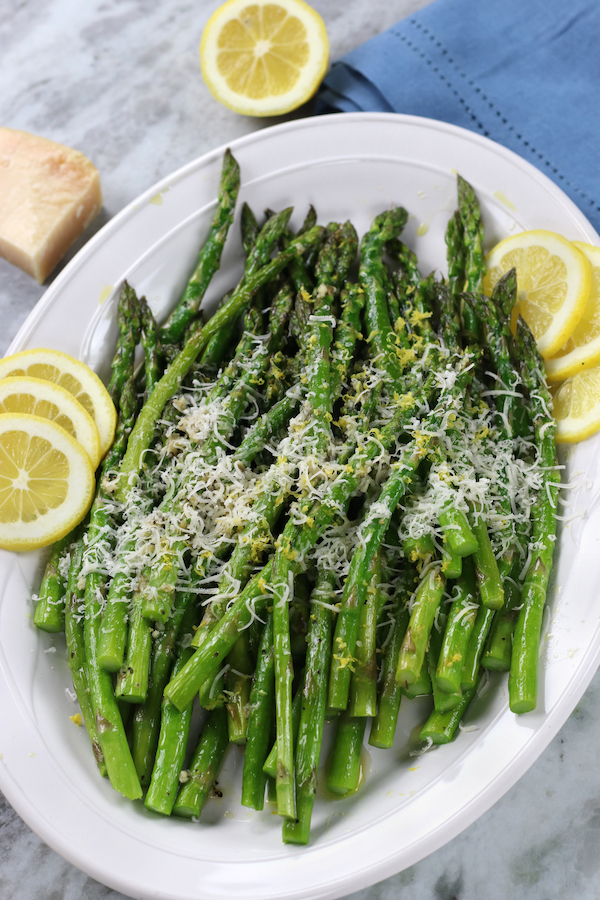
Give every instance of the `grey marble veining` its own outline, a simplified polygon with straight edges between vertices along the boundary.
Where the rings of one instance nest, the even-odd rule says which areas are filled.
[[[199,74],[197,47],[204,24],[220,0],[153,0],[92,0],[83,4],[65,0],[0,1],[0,124],[39,133],[84,151],[101,170],[105,209],[78,246],[140,193],[173,170],[211,149],[273,122],[237,116],[213,101]],[[600,678],[598,673],[570,719],[531,769],[492,809],[447,845],[399,875],[350,896],[356,900],[594,900],[600,896]],[[47,847],[0,797],[0,900],[119,900],[122,896],[83,874]],[[327,22],[333,59],[424,5],[426,0],[312,0]],[[0,259],[0,351],[4,351],[45,289]],[[295,115],[310,115],[309,106]]]

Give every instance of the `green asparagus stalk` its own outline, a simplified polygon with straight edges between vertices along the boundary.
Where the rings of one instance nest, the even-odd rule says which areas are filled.
[[[391,613],[392,619],[390,630],[385,642],[377,704],[377,711],[372,722],[369,738],[369,744],[382,749],[390,749],[393,744],[401,698],[402,690],[395,677],[398,663],[399,653],[409,621],[408,602],[411,592],[409,582],[413,575],[404,570],[394,596]]]
[[[34,616],[34,623],[36,627],[48,633],[58,633],[62,631],[64,626],[65,604],[65,592],[66,586],[65,579],[60,570],[61,564],[69,551],[70,546],[77,540],[77,535],[71,532],[52,546],[42,579]]]
[[[360,787],[360,772],[363,741],[367,717],[351,717],[348,711],[344,711],[338,719],[335,739],[329,763],[326,782],[328,791],[335,794],[346,794],[355,792]]]
[[[317,775],[323,732],[326,708],[327,685],[323,674],[328,670],[331,651],[332,607],[335,597],[334,589],[335,579],[332,573],[320,570],[311,597],[311,612],[304,682],[301,697],[301,711],[296,741],[296,818],[283,820],[283,840],[287,843],[308,844],[311,819],[317,784]]]
[[[509,671],[510,667],[514,632],[521,603],[521,587],[517,580],[521,565],[517,557],[513,566],[504,582],[505,594],[505,605],[495,616],[491,627],[487,644],[481,662],[483,668],[496,671]]]
[[[317,459],[325,454],[330,438],[329,419],[331,415],[330,372],[329,350],[332,333],[331,327],[332,305],[338,291],[345,280],[356,249],[357,240],[353,227],[328,226],[329,235],[320,253],[316,269],[317,287],[314,294],[315,302],[314,311],[309,320],[312,325],[308,342],[312,347],[311,355],[314,362],[307,367],[311,373],[307,397],[312,405],[313,428],[313,451]],[[292,724],[292,690],[293,670],[289,626],[290,581],[293,576],[291,564],[293,557],[289,547],[290,535],[296,530],[291,521],[283,532],[273,561],[272,589],[274,598],[273,621],[275,659],[275,695],[277,746],[278,761],[276,781],[279,814],[287,818],[296,819],[293,733]]]
[[[258,649],[257,664],[249,700],[249,711],[246,749],[244,761],[241,804],[257,810],[263,809],[268,775],[263,768],[269,750],[273,713],[275,684],[274,675],[273,617],[269,612]]]
[[[350,687],[348,708],[350,716],[375,716],[377,706],[377,626],[381,609],[386,597],[381,588],[382,566],[381,550],[374,555],[369,568],[365,599],[360,614],[353,669]]]
[[[416,681],[412,683],[405,683],[402,687],[402,693],[409,699],[414,699],[423,696],[428,696],[432,694],[432,684],[428,666],[423,665]]]
[[[479,204],[472,186],[458,174],[457,178],[459,213],[465,236],[465,252],[466,290],[481,293],[483,281],[486,271],[483,248],[484,235]]]
[[[440,612],[438,618],[431,631],[427,656],[429,672],[431,680],[435,711],[442,712],[454,708],[460,704],[462,697],[460,686],[457,691],[445,691],[441,689],[437,677],[437,670],[447,618],[445,613]]]
[[[163,815],[170,815],[177,795],[180,773],[183,769],[192,714],[191,704],[181,712],[163,696],[161,711],[160,728],[151,781],[144,801],[146,808]],[[182,668],[193,653],[190,646],[191,632],[185,630],[187,623],[183,622],[177,657],[173,669],[173,676]]]
[[[197,264],[180,301],[160,330],[160,341],[165,344],[174,343],[181,340],[190,321],[196,316],[209,283],[219,266],[222,252],[229,228],[233,220],[234,210],[240,183],[239,166],[230,151],[226,150],[224,157],[219,192],[217,211],[211,225],[207,239],[200,252]]]
[[[504,603],[504,590],[498,566],[491,543],[487,526],[482,516],[476,517],[476,513],[474,513],[471,527],[478,545],[473,554],[477,581],[482,604],[486,608],[494,610],[500,609]]]
[[[98,736],[95,713],[92,706],[87,673],[84,628],[81,612],[84,598],[84,587],[80,587],[80,577],[84,549],[83,540],[77,540],[71,558],[67,583],[65,605],[65,635],[67,651],[67,659],[70,670],[74,688],[92,747],[95,760],[102,775],[106,776],[107,772],[103,754]]]
[[[384,253],[386,245],[401,232],[407,220],[407,211],[399,207],[377,217],[361,241],[361,261],[359,275],[360,284],[366,294],[365,311],[365,323],[367,334],[367,339],[373,342],[375,357],[380,358],[392,385],[399,390],[402,383],[403,371],[395,353],[396,336],[390,322],[384,283]]]
[[[474,567],[471,558],[467,557],[464,561],[464,571],[454,586],[453,600],[448,616],[445,630],[436,668],[436,679],[439,689],[451,693],[459,693],[461,689],[462,673],[471,635],[479,608],[479,599],[476,588]]]
[[[479,677],[480,665],[490,627],[494,618],[495,610],[486,607],[482,604],[478,611],[470,638],[461,678],[461,689],[464,695],[474,688]]]
[[[260,229],[254,213],[246,202],[244,202],[241,209],[241,216],[240,221],[242,245],[247,258],[249,256],[256,242]]]
[[[139,798],[142,793],[125,732],[110,673],[100,669],[98,658],[102,604],[106,584],[105,576],[96,569],[87,576],[84,598],[85,617],[84,624],[84,635],[88,685],[93,709],[96,719],[98,736],[106,764],[109,779],[115,789],[131,799]],[[135,387],[133,376],[121,393],[121,419],[116,440],[104,461],[102,473],[114,470],[123,452],[126,439],[137,408],[135,401]],[[97,542],[101,541],[110,524],[111,502],[102,485],[103,481],[101,476],[99,491],[91,509],[87,552],[93,561]],[[126,398],[132,403],[131,410],[124,403]]]
[[[299,686],[294,695],[292,703],[292,733],[294,746],[296,744],[299,725],[302,712],[303,700],[302,690],[304,681],[303,673],[300,673],[299,681]],[[277,743],[276,737],[264,763],[263,768],[264,773],[275,781],[277,772]]]
[[[145,379],[145,392],[146,398],[151,394],[162,373],[162,369],[160,361],[160,347],[158,337],[158,326],[145,298],[140,298],[139,303],[141,326],[141,339],[145,357],[144,361]]]
[[[448,285],[451,295],[457,296],[464,290],[466,284],[464,230],[460,214],[457,209],[454,214],[449,220],[445,237],[447,249],[448,279]]]
[[[131,743],[132,755],[141,786],[147,786],[150,782],[154,765],[160,725],[160,716],[164,687],[169,677],[180,631],[189,634],[199,615],[193,605],[194,596],[192,591],[178,592],[171,617],[166,626],[153,645],[150,682],[145,701],[134,709]]]
[[[172,810],[174,815],[189,818],[197,818],[203,809],[217,778],[229,744],[227,728],[226,713],[224,709],[218,708],[211,712],[205,724],[198,744],[190,762],[189,770],[184,773],[185,777]]]
[[[474,685],[464,692],[459,704],[453,708],[442,712],[434,710],[420,733],[420,740],[425,741],[431,740],[436,745],[450,743],[454,737],[459,724],[476,693],[479,682],[478,678]]]
[[[532,334],[523,320],[519,317],[516,339],[524,364],[524,378],[533,408],[536,448],[545,474],[544,483],[538,493],[532,511],[532,558],[523,586],[521,598],[522,605],[515,629],[509,680],[510,709],[517,714],[534,710],[537,703],[537,677],[540,636],[548,582],[552,567],[556,529],[556,511],[560,478],[557,463],[554,437],[555,424],[550,412],[552,403],[543,375],[543,364]]]
[[[425,574],[420,583],[414,598],[408,626],[400,651],[396,673],[396,680],[402,684],[410,684],[416,682],[421,672],[431,631],[445,588],[445,579],[439,568],[433,567]]]

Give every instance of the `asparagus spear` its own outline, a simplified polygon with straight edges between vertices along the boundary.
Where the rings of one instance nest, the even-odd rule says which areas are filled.
[[[371,562],[365,600],[361,609],[355,653],[356,657],[350,685],[349,702],[349,712],[351,716],[375,716],[377,701],[377,627],[381,610],[386,598],[382,590],[381,583],[383,563],[381,550],[376,553]]]
[[[457,694],[461,689],[462,672],[470,638],[479,608],[474,569],[471,559],[466,558],[463,573],[454,586],[453,601],[449,613],[437,663],[436,676],[438,686],[441,690]]]
[[[306,668],[302,693],[301,711],[296,744],[296,818],[283,820],[283,840],[287,843],[308,844],[310,825],[317,783],[317,772],[320,754],[326,707],[326,681],[323,677],[329,666],[329,658],[331,653],[332,605],[335,598],[334,589],[335,578],[331,572],[320,570],[317,575],[316,583],[311,596],[311,618],[306,659]]]
[[[230,151],[226,150],[224,157],[219,192],[217,211],[211,225],[207,239],[201,250],[197,264],[180,301],[160,330],[160,341],[165,344],[174,343],[181,339],[189,323],[197,313],[209,283],[219,266],[223,248],[229,228],[233,220],[234,210],[240,183],[239,166]]]
[[[458,243],[455,244],[456,250],[464,259],[465,282],[463,290],[477,292],[481,290],[485,271],[485,266],[483,252],[483,231],[479,205],[471,185],[458,175],[457,180],[459,209],[458,214],[462,228],[463,240],[463,247],[459,248]],[[479,343],[481,336],[481,329],[480,324],[470,305],[461,296],[460,303],[460,313],[463,331],[467,343]]]
[[[173,807],[173,815],[189,818],[198,818],[208,798],[217,778],[229,745],[225,710],[218,708],[211,712],[205,724],[198,744],[191,759],[189,770],[184,773],[185,777]]]
[[[78,540],[75,545],[71,559],[67,583],[65,606],[65,635],[68,661],[74,688],[92,747],[95,760],[102,775],[106,776],[107,772],[103,754],[98,736],[95,713],[90,696],[86,662],[84,627],[81,612],[84,596],[84,588],[79,586],[84,547],[83,540]]]
[[[179,786],[179,774],[183,770],[192,713],[191,703],[182,713],[163,696],[161,708],[160,727],[151,779],[144,803],[147,808],[163,815],[170,815],[174,804]],[[193,653],[190,644],[194,623],[190,629],[187,616],[182,624],[177,655],[173,668],[173,676],[180,670]]]
[[[543,364],[532,334],[520,317],[517,326],[516,344],[523,361],[523,377],[529,392],[534,414],[535,439],[537,451],[545,476],[532,510],[532,557],[523,586],[521,598],[522,607],[515,629],[509,680],[510,707],[513,712],[522,713],[535,709],[537,702],[537,674],[540,636],[548,582],[552,567],[556,529],[556,510],[560,477],[557,464],[554,436],[555,424],[550,412],[552,403],[543,375]]]
[[[189,635],[199,616],[194,604],[195,598],[193,591],[184,591],[177,594],[172,614],[165,628],[159,635],[153,646],[149,686],[145,701],[134,709],[131,742],[132,755],[142,787],[147,786],[150,782],[153,771],[160,726],[160,716],[164,687],[170,676],[177,641],[181,632]]]
[[[102,602],[106,580],[94,561],[99,543],[110,526],[111,510],[111,499],[102,486],[102,479],[99,490],[91,509],[86,558],[93,568],[86,580],[84,599],[84,633],[87,677],[92,706],[96,719],[98,737],[104,757],[109,778],[115,789],[131,799],[141,798],[142,791],[131,755],[120,712],[115,696],[111,675],[99,667],[98,656]],[[117,437],[103,464],[103,473],[114,469],[123,453],[125,444],[137,407],[134,380],[132,376],[121,393],[121,417],[118,427]],[[131,409],[125,404],[131,401]]]
[[[396,680],[396,674],[399,653],[409,621],[408,602],[412,592],[412,581],[413,573],[405,569],[401,574],[395,593],[391,613],[392,619],[389,633],[384,644],[384,655],[382,664],[376,714],[373,718],[368,742],[373,746],[385,749],[392,748],[401,699],[402,687]]]
[[[445,579],[439,568],[431,568],[423,577],[415,596],[407,630],[400,650],[396,675],[396,680],[401,683],[410,684],[416,682],[420,674],[425,658],[429,637],[445,588]]]
[[[62,631],[64,626],[66,582],[61,570],[70,548],[77,537],[75,532],[71,532],[52,546],[49,558],[45,567],[40,588],[34,616],[34,624],[38,628],[49,633],[57,633]]]
[[[249,700],[249,714],[247,730],[247,741],[244,762],[241,804],[259,810],[263,808],[268,775],[262,770],[269,750],[275,690],[274,673],[273,616],[269,612],[262,634],[257,657],[257,664]]]
[[[366,717],[353,717],[346,709],[338,719],[335,739],[329,763],[326,782],[328,790],[332,793],[345,795],[356,791],[359,787],[360,769],[363,740],[367,721]]]
[[[465,258],[464,229],[460,213],[457,209],[454,214],[449,220],[445,237],[447,248],[448,278],[448,284],[451,295],[457,296],[464,290],[466,281]]]
[[[145,373],[145,397],[149,397],[162,374],[160,359],[160,346],[158,336],[158,326],[145,298],[140,298],[139,303],[141,326],[141,339],[145,357],[144,367]]]

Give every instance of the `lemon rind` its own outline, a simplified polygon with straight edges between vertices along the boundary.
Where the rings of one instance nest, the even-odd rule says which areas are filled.
[[[563,357],[545,360],[546,377],[549,382],[563,381],[600,364],[600,337],[584,347],[577,348]]]
[[[573,419],[569,418],[562,420],[556,422],[555,440],[557,444],[572,444],[579,443],[592,436],[600,430],[600,411],[597,416],[591,419],[591,421],[582,420],[588,422],[584,428],[581,427],[581,419]],[[577,426],[572,423],[578,423]]]

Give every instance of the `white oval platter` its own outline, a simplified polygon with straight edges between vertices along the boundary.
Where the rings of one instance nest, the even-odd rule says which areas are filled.
[[[282,845],[278,817],[268,809],[259,814],[238,805],[241,754],[233,747],[219,781],[224,797],[209,802],[199,823],[159,818],[120,797],[97,774],[84,730],[76,728],[69,717],[78,710],[69,696],[70,681],[62,637],[35,633],[30,596],[40,582],[42,555],[0,552],[0,786],[18,813],[55,850],[94,878],[133,897],[163,900],[262,900],[341,897],[402,870],[441,846],[481,815],[530,767],[568,717],[594,674],[600,657],[600,606],[596,597],[600,571],[599,438],[592,438],[571,451],[566,475],[578,484],[570,493],[569,522],[562,527],[540,660],[540,694],[537,712],[518,718],[508,711],[505,680],[495,677],[468,711],[468,728],[452,744],[415,758],[410,734],[428,710],[421,702],[403,703],[394,750],[370,752],[368,783],[355,797],[335,802],[319,797],[315,808],[313,838],[308,849]],[[456,204],[455,175],[458,171],[474,185],[482,205],[488,246],[512,232],[543,227],[592,244],[600,241],[592,226],[560,189],[527,162],[489,140],[449,125],[416,117],[365,113],[305,119],[257,132],[230,145],[243,171],[240,201],[246,200],[258,215],[264,208],[296,207],[291,225],[298,226],[312,202],[322,223],[350,217],[361,235],[377,213],[393,204],[405,205],[411,215],[403,238],[416,251],[423,271],[445,270],[444,230]],[[214,212],[223,148],[218,148],[155,185],[113,219],[81,251],[54,282],[21,329],[9,352],[36,346],[54,347],[85,359],[105,377],[116,333],[114,319],[116,292],[125,275],[161,316],[177,301]],[[219,272],[205,300],[208,307],[237,280],[243,262],[237,220]]]

